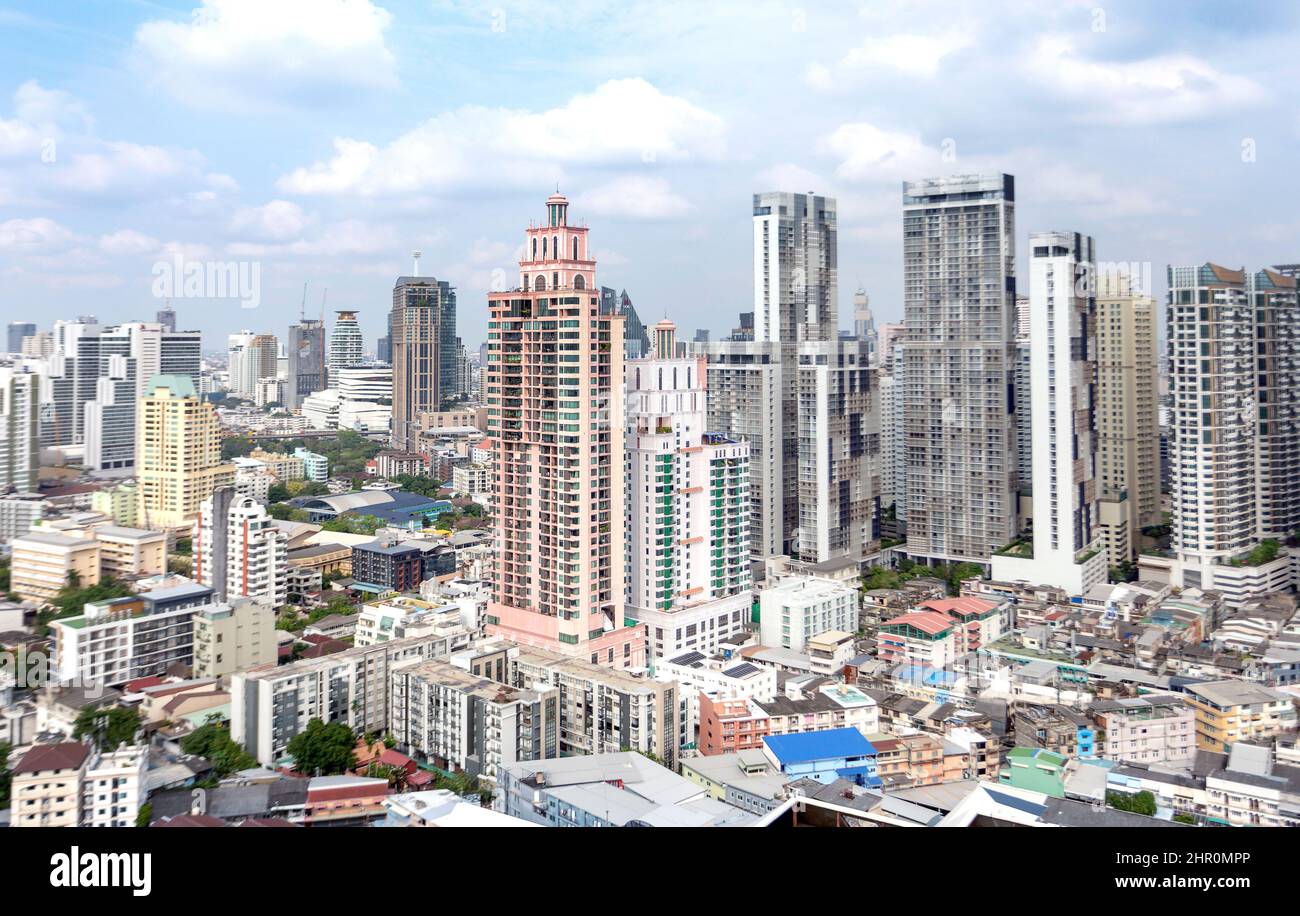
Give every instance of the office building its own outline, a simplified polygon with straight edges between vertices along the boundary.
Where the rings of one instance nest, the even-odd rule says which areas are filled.
[[[1007,544],[991,559],[994,580],[1052,586],[1078,597],[1106,579],[1108,558],[1102,547],[1096,491],[1095,386],[1096,356],[1095,319],[1095,257],[1092,238],[1071,232],[1040,232],[1031,234],[1029,318],[1032,436],[1032,472],[1033,514],[1032,537]]]
[[[222,485],[201,503],[192,531],[192,550],[195,579],[213,589],[217,601],[223,602],[240,598],[250,599],[276,608],[287,602],[288,535],[277,526],[265,507],[252,496],[238,495],[232,487]]]
[[[557,193],[547,200],[547,222],[527,228],[518,289],[489,293],[487,393],[487,424],[495,459],[493,500],[497,536],[493,593],[487,614],[488,633],[605,664],[639,667],[645,663],[644,629],[623,626],[624,583],[619,561],[625,556],[623,397],[624,355],[622,317],[601,315],[586,227],[568,223],[568,200]]]
[[[289,326],[286,342],[287,362],[287,376],[285,381],[284,406],[291,411],[300,408],[304,399],[311,394],[325,390],[332,382],[332,377],[328,371],[324,322],[320,320],[301,318],[297,324]]]
[[[24,339],[36,334],[37,326],[31,322],[14,321],[9,323],[7,327],[7,352],[12,354],[21,353]]]
[[[690,648],[711,655],[721,641],[745,629],[751,603],[749,527],[749,445],[706,432],[707,364],[703,357],[679,357],[674,324],[666,319],[654,325],[651,356],[627,363],[626,448],[627,476],[627,586],[625,619],[646,625],[650,664]]]
[[[440,410],[443,401],[455,385],[456,293],[449,283],[429,277],[409,276],[398,278],[393,293],[393,305],[391,315],[391,351],[393,375],[392,416],[392,443],[394,448],[405,450],[415,448],[419,429],[419,418],[422,413]]]
[[[1014,181],[1011,175],[983,174],[905,182],[903,189],[904,247],[904,386],[902,406],[906,436],[908,555],[921,562],[972,561],[987,564],[991,555],[1016,535],[1013,355],[1015,290]]]
[[[234,465],[221,463],[221,429],[219,420],[212,406],[200,400],[190,379],[184,376],[156,376],[139,403],[137,422],[136,471],[140,503],[138,515],[141,524],[148,528],[189,529],[203,501],[209,498],[218,486],[232,484],[235,473]]]
[[[650,353],[651,344],[644,324],[640,318],[626,290],[616,294],[614,288],[602,287],[600,291],[600,315],[620,315],[625,319],[623,324],[625,358],[629,360],[646,358]]]

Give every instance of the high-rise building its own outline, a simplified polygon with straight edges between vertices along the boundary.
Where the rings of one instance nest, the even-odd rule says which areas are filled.
[[[439,411],[443,400],[455,385],[456,293],[448,282],[428,277],[409,276],[398,278],[393,294],[393,306],[391,316],[391,352],[393,373],[392,446],[400,450],[412,450],[417,446],[420,414]]]
[[[230,393],[239,397],[251,398],[256,377],[252,375],[252,359],[251,348],[256,335],[246,330],[228,336],[227,388]]]
[[[392,360],[392,312],[389,311],[386,318],[386,334],[378,339],[376,355],[379,362],[386,364],[391,364]]]
[[[363,339],[355,310],[336,310],[336,319],[330,338],[329,368],[332,373],[342,369],[360,365],[363,354]]]
[[[1098,370],[1097,388],[1098,486],[1102,532],[1111,567],[1136,561],[1142,527],[1161,524],[1160,440],[1157,365],[1156,304],[1148,291],[1140,289],[1140,279],[1108,270],[1098,274],[1096,331]]]
[[[1031,234],[1029,317],[1032,435],[1035,446],[1032,453],[1033,539],[1009,545],[991,559],[993,579],[1058,587],[1073,595],[1081,595],[1106,578],[1107,556],[1102,547],[1097,505],[1095,415],[1096,336],[1095,255],[1092,238],[1073,232],[1040,232]]]
[[[722,641],[746,628],[752,601],[749,536],[749,446],[745,443],[706,432],[707,364],[703,357],[677,357],[676,326],[666,319],[653,326],[652,353],[647,359],[629,361],[626,368],[627,552],[626,620],[646,624],[650,664],[692,650],[712,655]]]
[[[755,341],[791,343],[807,340],[831,340],[837,338],[837,232],[835,199],[809,194],[767,191],[753,196]]]
[[[923,562],[973,561],[987,564],[991,555],[1016,535],[1016,446],[1014,425],[1013,358],[1015,287],[1013,176],[993,173],[903,183],[905,332],[903,410],[906,436],[908,555]]]
[[[624,338],[625,356],[627,360],[643,358],[649,354],[651,345],[644,324],[639,317],[626,290],[618,294],[612,287],[602,287],[600,293],[600,310],[602,315],[620,314],[624,317]]]
[[[868,341],[870,355],[874,363],[876,357],[878,338],[874,317],[870,307],[869,298],[864,288],[859,287],[855,292],[853,297],[854,325],[853,335],[856,339]]]
[[[38,418],[40,407],[40,376],[0,366],[0,494],[14,488],[19,493],[36,491],[38,485],[39,463],[39,447]]]
[[[287,360],[287,369],[284,406],[290,410],[297,410],[307,396],[326,389],[331,382],[330,375],[327,371],[325,329],[322,320],[302,318],[297,324],[289,326],[286,340]]]
[[[244,597],[276,608],[287,601],[287,535],[276,526],[264,506],[251,496],[240,496],[230,487],[222,486],[217,488],[201,505],[193,526],[192,547],[195,580],[213,589],[217,602]]]
[[[279,343],[275,335],[267,334],[254,335],[247,352],[246,377],[240,381],[247,381],[248,387],[240,396],[252,399],[256,396],[257,385],[262,379],[279,377]]]
[[[1300,316],[1295,278],[1268,269],[1252,274],[1207,263],[1198,267],[1170,267],[1167,315],[1171,407],[1170,448],[1173,545],[1178,560],[1170,575],[1174,585],[1218,590],[1234,605],[1250,594],[1275,588],[1284,579],[1285,555],[1260,545],[1263,540],[1283,538],[1300,526],[1300,421],[1296,406],[1300,393]]]
[[[36,325],[31,322],[22,322],[17,321],[8,323],[7,332],[7,353],[21,353],[24,338],[32,336],[36,333]]]
[[[176,331],[176,313],[169,304],[156,313],[155,322],[161,326],[163,330],[170,333]]]
[[[587,227],[568,223],[568,200],[558,193],[547,199],[547,221],[527,228],[518,289],[489,293],[488,361],[485,387],[488,431],[495,457],[493,492],[497,535],[492,597],[487,614],[488,630],[517,641],[618,668],[645,664],[644,628],[623,626],[624,579],[620,561],[624,558],[623,317],[600,314],[594,262],[588,248]]]
[[[184,376],[155,376],[138,406],[136,429],[137,442],[135,460],[140,506],[138,517],[142,525],[149,528],[188,529],[199,512],[202,502],[210,497],[217,487],[234,483],[235,467],[221,462],[221,429],[219,419],[211,405],[200,400],[190,379]]]

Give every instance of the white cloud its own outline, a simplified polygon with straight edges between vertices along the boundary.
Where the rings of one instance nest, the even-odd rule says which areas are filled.
[[[112,255],[133,255],[150,253],[158,250],[161,244],[158,240],[135,230],[125,229],[103,235],[99,238],[99,247],[105,252]]]
[[[24,252],[41,252],[56,249],[75,241],[76,237],[72,231],[51,219],[42,217],[27,219],[11,219],[0,224],[0,250]]]
[[[871,182],[911,179],[938,171],[951,171],[953,163],[944,163],[942,147],[925,144],[918,135],[899,131],[888,131],[865,122],[843,124],[822,141],[823,148],[839,160],[835,175],[845,180]]]
[[[608,81],[589,94],[576,96],[562,106],[542,112],[468,106],[436,116],[381,148],[362,140],[336,137],[334,158],[285,174],[277,184],[282,192],[303,194],[355,194],[365,196],[529,187],[563,178],[563,166],[584,164],[633,166],[646,163],[717,159],[723,152],[724,125],[721,118],[681,98],[665,94],[641,78]]]
[[[825,193],[826,183],[820,176],[801,166],[791,163],[781,163],[763,170],[757,177],[757,186],[764,190],[798,191],[819,190]]]
[[[146,22],[137,29],[132,54],[135,65],[152,83],[172,93],[179,100],[192,107],[258,111],[296,103],[336,104],[341,96],[350,92],[393,89],[399,85],[395,59],[384,40],[392,15],[365,0],[204,0],[187,22],[157,20]]]
[[[1090,59],[1079,53],[1071,39],[1057,35],[1044,37],[1024,59],[1024,73],[1032,80],[1053,87],[1059,94],[1077,99],[1088,107],[1087,119],[1109,123],[1138,125],[1194,119],[1221,114],[1264,102],[1266,94],[1261,86],[1248,77],[1222,72],[1206,60],[1183,54],[1170,54],[1133,61],[1113,62]]]
[[[867,38],[862,44],[846,53],[833,67],[818,63],[810,64],[805,73],[805,82],[814,88],[826,90],[857,82],[861,77],[887,70],[913,77],[932,78],[937,75],[944,58],[971,45],[974,39],[970,32],[949,32],[935,35],[903,34]]]
[[[233,233],[250,236],[256,239],[275,241],[287,241],[299,238],[307,225],[307,220],[301,208],[295,203],[283,200],[273,200],[262,206],[243,208],[231,218],[230,229]]]
[[[631,175],[618,178],[582,193],[573,203],[573,209],[580,215],[586,215],[654,220],[676,218],[689,213],[692,208],[690,202],[675,193],[666,178]]]
[[[203,157],[194,151],[173,149],[118,141],[95,144],[89,152],[75,152],[56,158],[50,169],[51,182],[58,187],[79,192],[97,194],[144,190],[159,183],[179,179],[202,180]]]

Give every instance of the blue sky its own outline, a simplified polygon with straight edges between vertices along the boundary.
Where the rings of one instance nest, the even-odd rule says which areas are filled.
[[[0,0],[0,322],[91,313],[108,322],[154,315],[153,266],[161,260],[257,261],[262,283],[260,307],[242,310],[233,300],[177,299],[181,325],[204,331],[207,350],[241,327],[283,335],[309,282],[309,313],[328,286],[328,308],[358,308],[370,349],[413,248],[423,250],[422,271],[458,285],[461,335],[473,347],[484,337],[486,289],[512,283],[522,230],[557,183],[591,227],[601,283],[627,289],[645,319],[669,315],[685,328],[729,329],[751,300],[750,195],[761,190],[813,190],[839,198],[841,324],[849,324],[852,289],[866,286],[880,321],[901,316],[901,179],[997,168],[1018,177],[1017,247],[1036,229],[1071,229],[1094,235],[1100,260],[1152,262],[1159,280],[1165,264],[1217,260],[1236,267],[1300,261],[1300,16],[1294,3],[933,2],[910,0],[873,3],[685,2],[302,0],[47,3]]]

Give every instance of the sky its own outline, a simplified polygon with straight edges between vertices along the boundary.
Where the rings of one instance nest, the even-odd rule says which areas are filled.
[[[30,320],[47,329],[55,318],[94,313],[103,323],[152,318],[170,291],[181,327],[203,331],[205,351],[224,350],[226,335],[244,329],[282,336],[303,307],[358,310],[369,351],[382,331],[395,277],[411,272],[411,250],[422,250],[421,271],[457,286],[460,335],[472,350],[486,336],[486,291],[515,286],[524,227],[544,218],[544,199],[558,188],[572,200],[570,215],[589,224],[599,283],[628,291],[642,318],[725,333],[752,304],[751,195],[766,190],[815,191],[838,199],[840,323],[849,327],[853,289],[866,288],[879,322],[901,318],[901,181],[997,169],[1017,177],[1016,243],[1022,271],[1029,232],[1060,228],[1094,235],[1098,260],[1149,263],[1160,296],[1165,265],[1213,262],[1252,268],[1300,260],[1300,5],[1293,3],[1025,2],[676,2],[348,0],[91,0],[75,4],[0,0],[0,322]],[[257,280],[257,297],[205,297],[159,281],[190,264],[209,278],[232,262]]]

